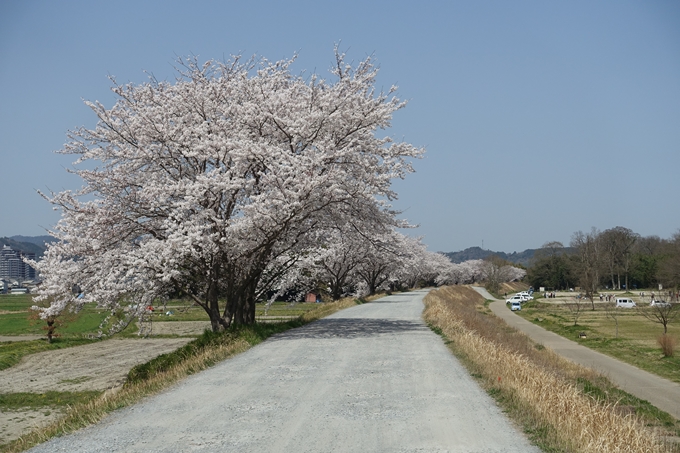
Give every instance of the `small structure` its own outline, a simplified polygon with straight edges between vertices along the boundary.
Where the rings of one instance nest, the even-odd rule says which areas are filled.
[[[305,298],[305,302],[314,303],[322,302],[321,301],[321,294],[317,291],[308,292]]]

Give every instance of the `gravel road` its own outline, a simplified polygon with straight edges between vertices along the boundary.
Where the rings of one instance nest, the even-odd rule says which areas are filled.
[[[240,355],[186,380],[165,392],[131,407],[116,412],[97,425],[38,446],[32,452],[356,452],[539,452],[508,420],[450,353],[438,336],[430,331],[421,320],[422,300],[427,290],[385,297],[369,304],[353,307],[299,329],[276,336]]]

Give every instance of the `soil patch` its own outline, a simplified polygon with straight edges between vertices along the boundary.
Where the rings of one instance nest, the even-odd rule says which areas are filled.
[[[152,325],[151,336],[159,335],[199,336],[207,329],[211,329],[211,325],[209,321],[169,321],[167,322],[154,322]]]
[[[4,393],[62,391],[104,390],[122,385],[130,369],[137,364],[143,363],[161,354],[171,352],[189,342],[193,338],[174,338],[170,339],[112,339],[91,344],[58,350],[45,351],[27,356],[16,366],[0,371],[0,392]],[[63,414],[59,408],[45,407],[40,409],[0,410],[0,445],[15,439],[34,428],[52,422]]]
[[[192,338],[173,338],[171,339],[114,339],[76,347],[42,352],[27,356],[16,366],[0,371],[0,387],[3,393],[31,392],[40,393],[50,390],[65,391],[104,390],[122,384],[129,370],[134,366],[162,354],[170,352],[189,342]]]
[[[44,408],[40,410],[31,409],[0,412],[0,445],[7,443],[19,437],[24,433],[40,426],[44,426],[56,420],[62,415],[61,411],[50,408]]]

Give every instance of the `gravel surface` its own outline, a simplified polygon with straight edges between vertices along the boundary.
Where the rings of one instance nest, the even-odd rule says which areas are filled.
[[[386,297],[369,304],[353,307],[299,329],[275,336],[257,347],[186,380],[163,393],[111,415],[99,424],[34,448],[32,452],[357,452],[538,452],[508,420],[450,353],[439,337],[428,329],[421,319],[422,300],[427,290]]]

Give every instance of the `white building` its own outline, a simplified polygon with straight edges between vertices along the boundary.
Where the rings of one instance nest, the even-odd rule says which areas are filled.
[[[0,251],[0,279],[13,279],[22,280],[35,279],[35,270],[30,266],[24,262],[24,258],[34,260],[36,254],[15,250],[5,244]]]

